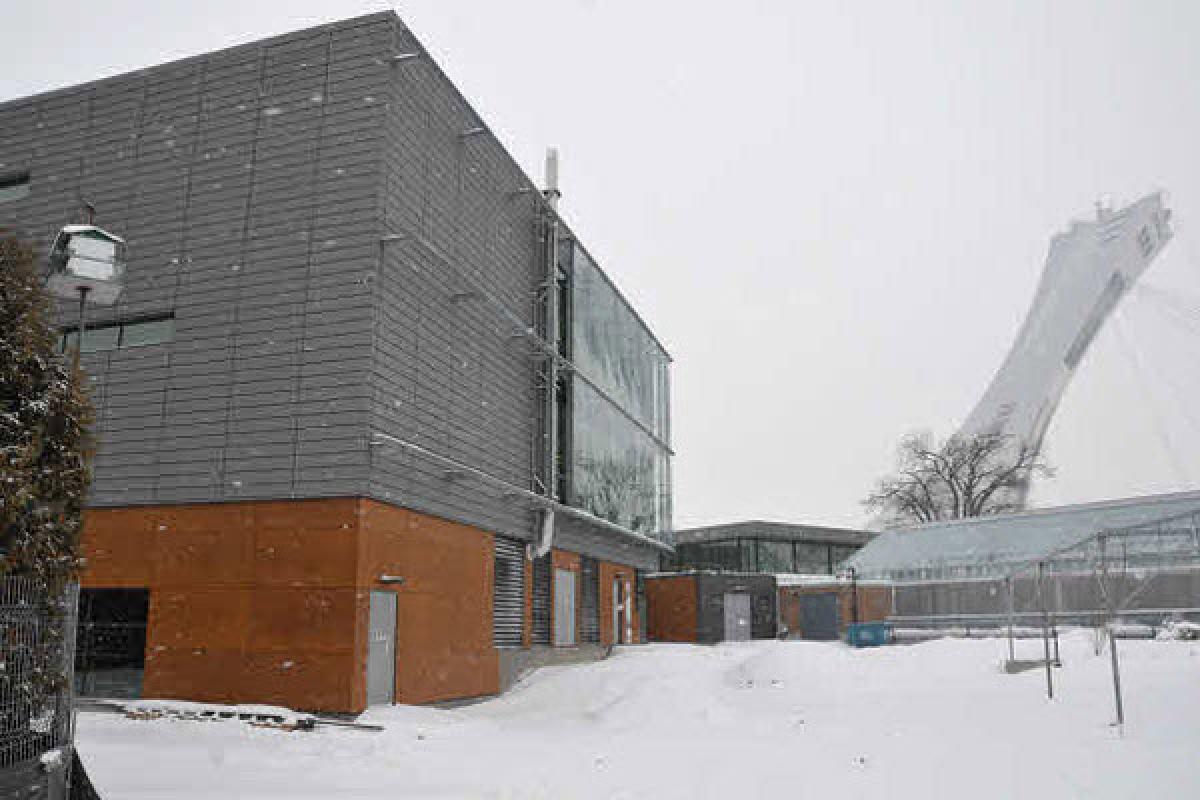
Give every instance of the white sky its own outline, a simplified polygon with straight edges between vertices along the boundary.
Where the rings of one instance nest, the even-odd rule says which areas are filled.
[[[913,427],[951,433],[978,399],[1013,338],[1033,293],[1050,235],[1106,197],[1118,205],[1163,188],[1175,213],[1176,238],[1144,280],[1191,299],[1191,312],[1173,317],[1151,295],[1130,297],[1094,343],[1047,436],[1048,455],[1060,473],[1034,493],[1046,505],[1195,487],[1200,477],[1200,412],[1186,402],[1200,387],[1195,357],[1200,322],[1200,4],[1185,2],[574,2],[461,2],[423,0],[396,9],[528,172],[537,180],[546,144],[561,148],[564,215],[673,353],[676,526],[749,518],[852,525],[865,521],[859,501],[892,460],[896,440]],[[0,99],[15,98],[389,6],[351,0],[99,2],[83,14],[77,2],[14,2],[5,12],[6,42],[0,53]]]

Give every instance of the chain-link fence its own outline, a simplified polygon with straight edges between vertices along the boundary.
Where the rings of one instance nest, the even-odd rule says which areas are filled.
[[[69,747],[73,737],[72,692],[78,588],[73,585],[60,598],[47,598],[30,577],[0,577],[0,775],[22,773],[41,765],[52,766],[60,760],[64,764],[70,761]],[[56,750],[62,750],[58,756],[46,756]]]

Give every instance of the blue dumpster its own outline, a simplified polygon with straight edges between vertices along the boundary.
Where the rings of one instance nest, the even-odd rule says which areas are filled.
[[[848,644],[855,647],[869,647],[885,645],[890,641],[890,627],[888,623],[882,622],[868,622],[848,625],[846,635]]]

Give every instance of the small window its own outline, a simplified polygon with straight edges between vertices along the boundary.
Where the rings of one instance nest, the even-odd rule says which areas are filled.
[[[88,326],[84,340],[82,352],[87,353],[137,347],[164,343],[172,341],[174,336],[174,319],[172,315],[119,322],[99,324],[95,327]],[[69,353],[75,349],[77,338],[77,328],[72,327],[61,330],[59,348],[60,352]]]
[[[174,318],[146,320],[123,324],[120,342],[121,348],[158,344],[171,341],[174,333]]]
[[[90,353],[118,349],[120,327],[116,325],[107,325],[87,329],[84,337],[82,353]],[[63,338],[63,352],[71,352],[75,349],[78,333],[73,329],[64,333]]]
[[[5,173],[0,173],[0,203],[19,200],[29,195],[30,191],[30,175],[28,171],[3,174]]]

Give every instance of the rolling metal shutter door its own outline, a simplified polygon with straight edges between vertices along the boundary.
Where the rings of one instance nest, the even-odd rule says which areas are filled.
[[[533,561],[532,607],[533,625],[532,638],[533,644],[542,645],[551,645],[551,637],[552,572],[550,554],[546,555]]]
[[[493,605],[493,642],[496,647],[520,647],[522,642],[524,611],[525,548],[522,542],[501,537],[495,537],[495,559]]]
[[[580,639],[581,643],[599,643],[599,571],[596,559],[585,556],[582,560],[582,566],[581,579],[582,583],[580,595],[581,613]]]

